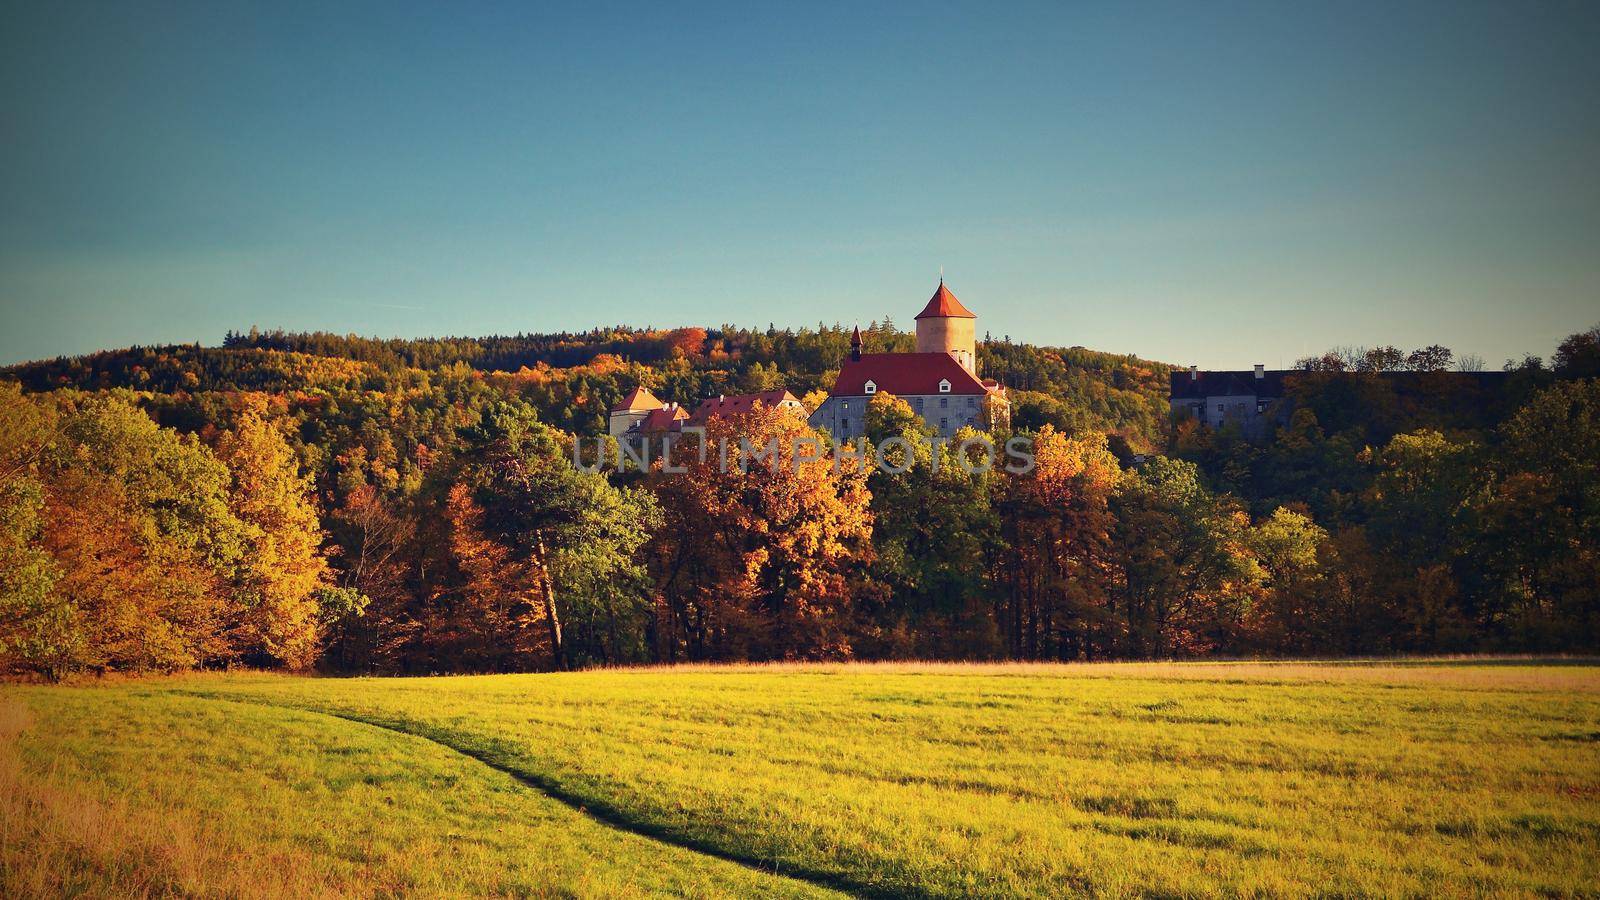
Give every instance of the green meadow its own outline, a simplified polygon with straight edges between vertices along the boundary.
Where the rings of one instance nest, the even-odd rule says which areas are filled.
[[[867,665],[682,668],[415,679],[322,679],[253,674],[205,675],[56,687],[11,686],[0,693],[0,896],[575,895],[800,896],[1595,895],[1600,884],[1600,666],[1581,661],[1465,660],[1341,664]]]

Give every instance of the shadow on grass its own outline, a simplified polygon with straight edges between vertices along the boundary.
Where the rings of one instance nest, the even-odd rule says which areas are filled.
[[[499,760],[516,754],[509,748],[497,752],[459,743],[448,731],[401,719],[387,719],[246,699],[200,691],[178,691],[186,695],[214,701],[249,704],[325,716],[433,743],[509,776],[525,786],[538,791],[581,814],[615,829],[741,866],[769,876],[787,878],[861,898],[929,898],[935,895],[911,885],[889,885],[864,881],[846,872],[799,865],[780,869],[776,860],[733,850],[700,835],[630,816],[623,808],[576,793],[551,777],[522,770]]]

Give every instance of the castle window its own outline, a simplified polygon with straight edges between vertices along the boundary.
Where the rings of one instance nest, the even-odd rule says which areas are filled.
[[[948,418],[940,418],[940,428],[941,432],[948,431]]]
[[[940,397],[940,408],[948,408],[948,397]]]
[[[841,432],[843,436],[848,436],[850,426],[848,419],[841,419]]]
[[[869,380],[865,383],[864,392],[868,395],[872,395],[876,393],[877,389],[875,382]]]
[[[949,393],[951,389],[951,384],[948,379],[942,379],[939,383],[939,392],[943,394]]]
[[[924,399],[920,397],[914,398],[914,407],[916,412],[920,414],[924,409]]]
[[[967,407],[972,408],[976,408],[976,398],[969,396],[967,399]]]

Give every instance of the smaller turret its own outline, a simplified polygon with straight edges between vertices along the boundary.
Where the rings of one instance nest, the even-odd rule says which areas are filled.
[[[858,324],[854,329],[850,343],[850,358],[854,361],[861,361],[863,341]]]
[[[641,385],[637,387],[609,410],[608,433],[612,436],[617,436],[627,433],[629,429],[643,421],[652,411],[666,408],[663,403]]]

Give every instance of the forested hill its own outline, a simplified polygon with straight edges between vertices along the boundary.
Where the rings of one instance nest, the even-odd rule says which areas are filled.
[[[603,431],[607,409],[638,383],[648,387],[664,400],[690,404],[704,397],[785,387],[799,396],[827,390],[848,349],[849,328],[821,325],[814,329],[684,328],[665,330],[613,327],[585,332],[465,338],[381,339],[323,333],[258,332],[228,333],[220,347],[185,345],[131,348],[13,366],[0,371],[0,378],[17,380],[28,390],[125,388],[159,394],[242,391],[289,393],[356,391],[389,393],[469,380],[520,394],[550,424],[586,435]],[[1010,387],[1016,427],[1033,430],[1046,424],[1073,433],[1091,430],[1123,434],[1134,446],[1155,447],[1164,440],[1168,364],[1094,351],[985,340],[979,344],[980,371]],[[914,338],[885,320],[863,331],[869,352],[912,351]]]
[[[407,673],[497,671],[640,662],[863,658],[1074,659],[1468,651],[1594,652],[1600,633],[1600,327],[1568,337],[1548,368],[1534,357],[1491,379],[1452,375],[1443,347],[1406,356],[1392,346],[1309,359],[1293,382],[1283,426],[1254,439],[1180,419],[1162,444],[1167,367],[1127,357],[985,341],[980,365],[1012,387],[1015,426],[1031,433],[1037,465],[1023,477],[960,466],[906,402],[883,393],[863,411],[867,434],[878,447],[898,438],[903,466],[869,469],[794,452],[807,426],[777,409],[712,422],[720,436],[789,449],[768,468],[676,451],[674,469],[593,473],[574,466],[567,432],[598,433],[610,406],[639,383],[672,400],[785,386],[814,403],[846,351],[846,331],[684,330],[386,342],[324,335],[230,335],[223,347],[132,348],[0,371],[0,676],[167,670],[241,664]],[[872,349],[909,349],[911,339],[886,322],[866,334]],[[1165,451],[1136,460],[1139,443]]]

